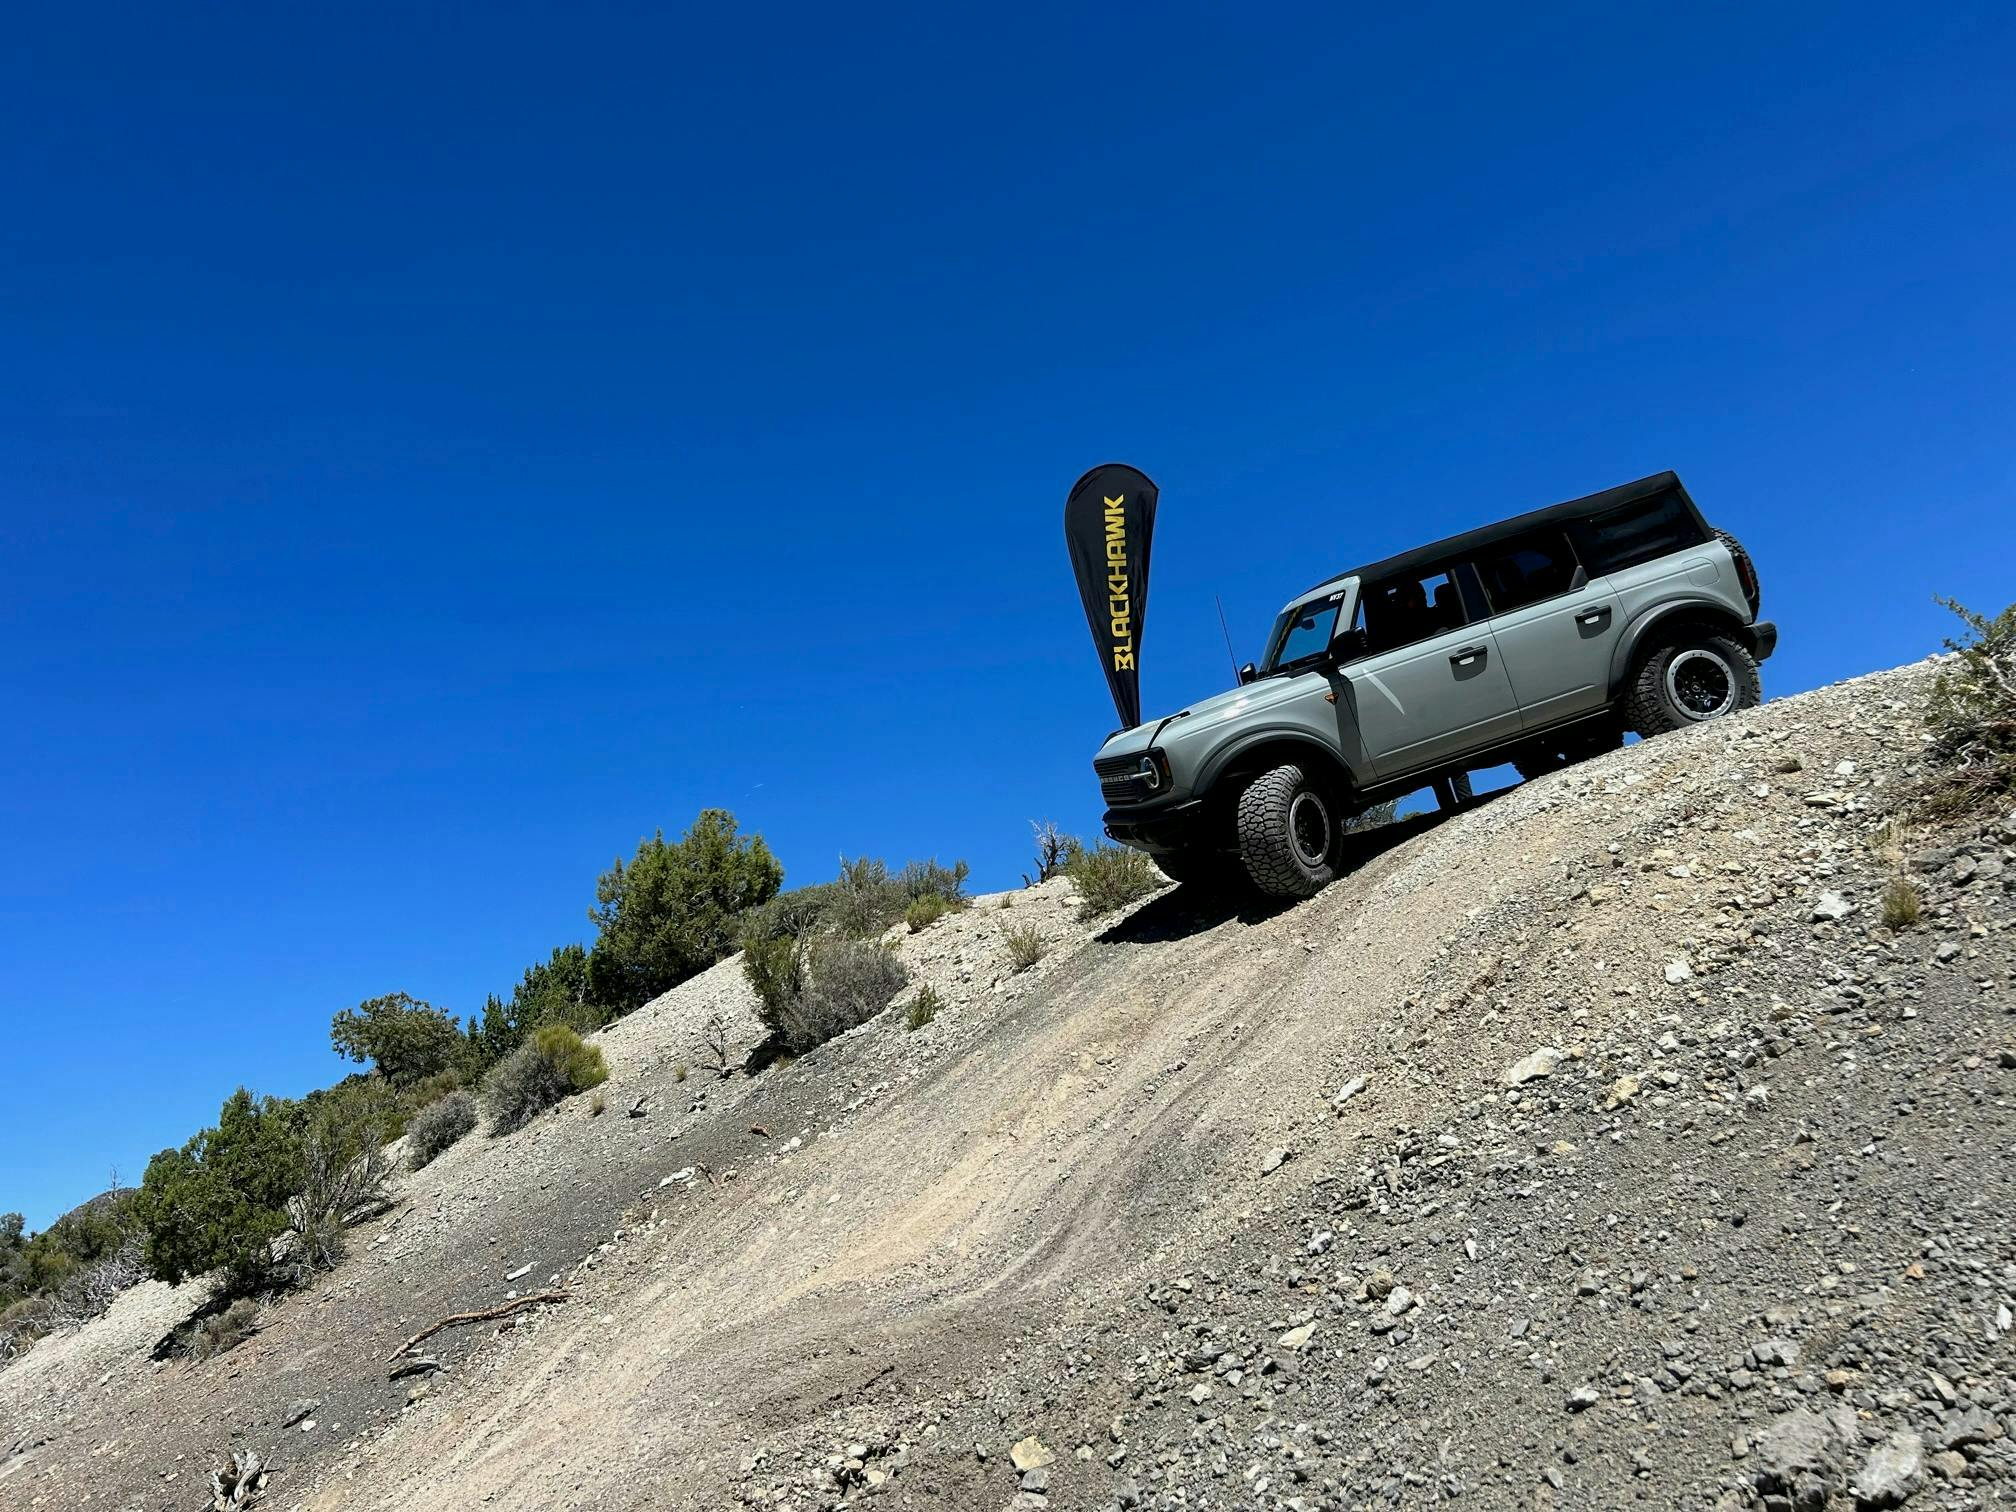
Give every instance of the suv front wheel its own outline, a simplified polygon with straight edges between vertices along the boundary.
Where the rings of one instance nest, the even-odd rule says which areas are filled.
[[[1661,637],[1637,663],[1629,692],[1629,715],[1632,728],[1643,737],[1673,731],[1756,706],[1762,700],[1758,665],[1748,649],[1723,630],[1703,625],[1683,626]]]
[[[1339,826],[1333,800],[1298,766],[1288,763],[1254,777],[1240,794],[1236,815],[1240,855],[1255,886],[1276,897],[1308,898],[1334,879]]]

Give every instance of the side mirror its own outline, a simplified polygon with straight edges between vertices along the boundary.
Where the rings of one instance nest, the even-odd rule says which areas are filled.
[[[1251,661],[1239,667],[1237,675],[1240,684],[1245,685],[1254,682],[1257,678],[1257,669]]]
[[[1354,627],[1340,632],[1333,638],[1330,648],[1332,659],[1340,663],[1359,659],[1366,655],[1368,650],[1367,632],[1362,628]]]

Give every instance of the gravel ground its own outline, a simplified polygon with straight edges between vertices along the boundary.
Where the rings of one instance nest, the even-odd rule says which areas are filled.
[[[278,1304],[259,1338],[203,1367],[135,1361],[114,1316],[0,1374],[0,1506],[196,1507],[201,1472],[234,1443],[274,1451],[273,1504],[325,1508],[555,1507],[1332,1508],[1369,1506],[1975,1507],[2015,1500],[2010,1098],[2016,1091],[2016,813],[1933,831],[1895,823],[1920,759],[1925,665],[1859,679],[1588,762],[1458,814],[1365,836],[1357,869],[1312,901],[1277,910],[1176,888],[1119,920],[1079,921],[1067,882],[988,901],[896,943],[949,1007],[914,1034],[892,1012],[790,1065],[720,1080],[705,1069],[706,1021],[720,1013],[739,1054],[756,1035],[746,988],[728,962],[609,1030],[608,1115],[569,1105],[505,1141],[470,1139],[425,1170],[324,1291]],[[557,1276],[569,1303],[434,1340],[444,1370],[418,1388],[386,1379],[385,1355],[415,1326]],[[1051,952],[1016,975],[1000,935],[1008,923],[1037,927]],[[1880,896],[1902,874],[1923,898],[1919,923],[1887,928]],[[279,1429],[291,1399],[314,1397],[314,1428]],[[126,1372],[117,1396],[91,1386],[112,1359]]]

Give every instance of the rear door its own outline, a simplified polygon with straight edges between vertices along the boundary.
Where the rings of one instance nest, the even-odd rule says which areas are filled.
[[[1363,585],[1353,626],[1362,633],[1364,651],[1341,664],[1336,675],[1373,767],[1382,779],[1403,775],[1473,748],[1518,735],[1521,727],[1514,692],[1488,627],[1471,622],[1448,571],[1437,569]]]
[[[1474,560],[1492,615],[1490,622],[1526,730],[1541,729],[1601,708],[1609,698],[1609,671],[1623,626],[1619,598],[1607,577],[1592,577],[1582,570],[1566,531],[1557,528],[1532,531],[1509,539],[1478,553]]]

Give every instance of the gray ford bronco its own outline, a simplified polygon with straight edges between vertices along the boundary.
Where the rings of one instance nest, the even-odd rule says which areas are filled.
[[[1761,697],[1758,664],[1774,651],[1777,627],[1759,619],[1760,585],[1750,557],[1733,537],[1709,527],[1676,475],[1671,471],[1442,540],[1329,578],[1289,603],[1272,626],[1262,663],[1240,668],[1240,687],[1108,738],[1093,762],[1108,806],[1103,825],[1111,839],[1148,852],[1177,881],[1208,880],[1240,867],[1265,893],[1307,897],[1334,878],[1346,821],[1366,807],[1432,783],[1447,804],[1468,796],[1468,770],[1510,762],[1527,778],[1622,744],[1627,729],[1647,738],[1757,705]]]

